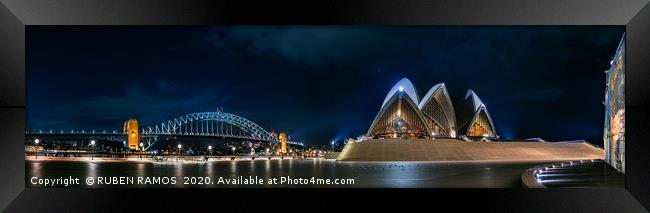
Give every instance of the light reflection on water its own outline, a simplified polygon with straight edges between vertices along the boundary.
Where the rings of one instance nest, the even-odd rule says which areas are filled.
[[[206,169],[206,171],[205,175],[211,177],[211,176],[215,176],[213,167],[208,165],[205,165]]]
[[[497,164],[441,164],[414,162],[339,162],[331,160],[315,159],[296,159],[274,160],[261,159],[253,161],[215,161],[196,163],[189,163],[173,162],[157,163],[142,161],[125,162],[51,161],[26,161],[26,187],[41,187],[30,185],[28,179],[34,176],[42,178],[55,178],[71,176],[83,179],[89,176],[98,177],[126,176],[131,177],[177,177],[178,185],[101,185],[92,187],[243,187],[401,187],[468,187],[472,188],[481,187],[521,187],[520,176],[525,169],[542,163],[512,164],[503,163]],[[240,177],[256,176],[266,179],[287,176],[294,178],[351,178],[355,180],[355,185],[257,185],[253,186],[239,185],[182,185],[182,177],[210,177],[216,181],[219,177],[228,178],[235,178]]]
[[[237,165],[238,161],[229,161],[230,167],[230,173],[228,173],[232,176],[230,177],[234,177],[237,176],[238,172],[237,174]],[[185,175],[188,176],[190,175]]]

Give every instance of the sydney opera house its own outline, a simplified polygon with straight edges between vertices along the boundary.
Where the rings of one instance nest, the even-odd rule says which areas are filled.
[[[373,121],[366,135],[376,139],[403,138],[403,139],[456,138],[481,139],[485,140],[498,138],[494,125],[487,108],[475,92],[469,89],[456,113],[451,98],[444,83],[440,83],[432,87],[420,101],[416,88],[408,79],[403,78],[390,89],[383,102],[380,110]]]
[[[337,161],[418,161],[441,162],[538,162],[574,160],[604,159],[603,148],[596,147],[583,140],[556,142],[517,140],[500,140],[487,107],[473,90],[469,90],[455,108],[445,84],[441,83],[434,86],[420,99],[414,86],[408,79],[403,78],[392,87],[384,99],[378,112],[366,133],[355,140],[350,138],[341,152],[337,157]]]

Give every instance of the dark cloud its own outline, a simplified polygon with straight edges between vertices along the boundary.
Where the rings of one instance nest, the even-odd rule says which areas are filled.
[[[214,45],[217,49],[228,49],[226,47],[236,44],[243,45],[246,50],[259,55],[275,54],[293,63],[303,63],[316,66],[336,64],[345,64],[365,58],[380,55],[383,51],[371,51],[383,48],[393,48],[399,45],[400,40],[390,40],[374,39],[379,31],[375,29],[364,29],[325,27],[254,27],[250,28],[234,28],[225,30],[221,29],[207,37],[209,42]]]

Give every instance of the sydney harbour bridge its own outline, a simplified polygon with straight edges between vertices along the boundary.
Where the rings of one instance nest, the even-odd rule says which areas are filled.
[[[147,150],[163,138],[174,137],[195,137],[221,139],[229,139],[245,141],[249,141],[273,143],[282,143],[281,138],[276,137],[274,134],[267,131],[255,123],[245,118],[229,113],[217,111],[218,112],[205,112],[193,113],[179,116],[157,124],[138,127],[136,132],[126,128],[127,124],[130,120],[125,123],[125,128],[121,131],[116,130],[110,131],[103,130],[101,131],[72,130],[66,131],[60,130],[56,131],[52,130],[39,130],[33,131],[29,129],[26,133],[26,141],[33,141],[37,139],[45,141],[49,139],[56,140],[81,140],[86,141],[97,140],[120,141],[126,142],[129,135],[138,137],[143,150]],[[298,146],[303,146],[303,143],[288,141],[285,140],[286,144]]]

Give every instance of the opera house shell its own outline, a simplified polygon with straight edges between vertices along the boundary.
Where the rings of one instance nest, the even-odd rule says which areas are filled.
[[[486,106],[476,94],[475,92],[470,89],[466,94],[464,99],[461,105],[460,111],[460,115],[459,120],[463,121],[460,126],[460,133],[468,137],[477,137],[496,138],[496,134],[495,130],[494,125],[491,118]]]
[[[463,117],[459,118],[462,124],[459,130],[457,124],[457,117],[448,91],[444,83],[437,84],[431,88],[420,101],[416,90],[410,80],[403,78],[392,87],[386,96],[366,135],[373,138],[403,138],[407,139],[418,138],[456,138],[457,134],[472,137],[478,137],[495,138],[496,134],[494,126],[486,107],[474,92],[470,90],[466,96],[461,106]]]

